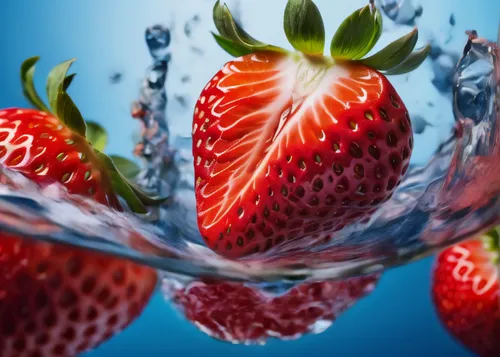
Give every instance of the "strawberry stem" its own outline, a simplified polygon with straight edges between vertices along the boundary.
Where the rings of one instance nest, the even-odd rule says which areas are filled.
[[[383,71],[385,75],[396,75],[405,74],[418,68],[424,61],[430,52],[430,45],[414,51],[418,38],[418,33],[417,29],[390,44],[379,52],[367,58],[364,57],[374,48],[381,36],[383,26],[381,13],[376,6],[374,0],[369,0],[369,4],[355,11],[345,19],[333,37],[330,46],[330,53],[334,61],[358,61],[379,71]],[[297,51],[301,52],[308,58],[323,56],[325,40],[325,30],[320,11],[312,0],[288,0],[285,10],[284,21],[284,31],[290,43]],[[268,51],[288,53],[285,49],[259,41],[252,37],[235,22],[227,6],[217,1],[213,11],[214,22],[219,34],[213,34],[216,41],[225,51],[235,57],[242,56],[257,52]]]

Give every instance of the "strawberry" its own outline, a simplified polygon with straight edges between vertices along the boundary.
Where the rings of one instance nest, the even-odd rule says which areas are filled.
[[[155,270],[124,260],[98,253],[61,245],[30,241],[22,237],[0,232],[0,355],[5,357],[24,356],[73,356],[95,347],[125,327],[140,314],[155,289],[157,278]],[[161,202],[147,196],[126,180],[116,167],[111,158],[102,153],[106,140],[105,131],[94,123],[86,123],[66,91],[74,75],[66,76],[71,60],[54,68],[47,82],[48,98],[51,104],[52,113],[37,94],[33,84],[34,69],[38,58],[31,58],[23,63],[21,74],[25,96],[39,109],[0,109],[0,162],[2,166],[22,174],[42,187],[59,182],[70,194],[89,197],[112,209],[123,210],[119,195],[133,212],[146,213],[146,205]]]
[[[0,241],[0,355],[4,357],[27,356],[35,357],[74,356],[93,348],[123,329],[138,316],[146,305],[156,286],[157,278],[154,270],[128,261],[110,257],[106,255],[68,247],[62,245],[34,242],[1,233]]]
[[[499,242],[499,232],[497,228],[485,235],[462,243],[445,250],[439,255],[434,270],[432,292],[434,302],[439,318],[450,333],[477,354],[482,357],[500,357],[500,341],[498,337],[500,333],[500,286],[498,280]]]
[[[199,96],[193,118],[193,145],[198,223],[200,231],[208,246],[220,254],[233,258],[264,251],[293,239],[327,236],[358,220],[363,219],[380,204],[389,199],[407,170],[413,147],[413,139],[409,114],[399,96],[385,75],[406,73],[421,65],[429,51],[429,46],[413,52],[419,33],[415,30],[368,58],[364,58],[378,40],[382,30],[381,15],[372,3],[356,11],[342,24],[332,40],[330,57],[323,56],[325,34],[321,15],[312,0],[289,0],[285,13],[285,32],[290,42],[297,51],[293,52],[255,40],[235,23],[227,7],[217,2],[214,9],[214,20],[220,35],[214,34],[215,39],[228,52],[238,58],[226,64],[209,82]]]
[[[297,286],[279,296],[267,293],[257,286],[252,286],[222,281],[198,281],[190,283],[184,287],[180,287],[174,279],[164,279],[163,288],[167,295],[183,312],[188,320],[192,322],[208,335],[217,339],[234,343],[252,344],[257,343],[265,343],[268,338],[295,339],[307,333],[320,333],[327,329],[337,316],[374,289],[379,276],[367,276],[338,281],[305,283]]]

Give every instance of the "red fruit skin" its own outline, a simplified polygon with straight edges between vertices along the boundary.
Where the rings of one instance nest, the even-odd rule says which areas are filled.
[[[228,342],[250,344],[265,343],[268,338],[277,338],[285,340],[295,339],[307,333],[319,333],[328,328],[337,316],[373,290],[378,279],[378,276],[367,276],[340,281],[306,283],[293,288],[281,296],[270,295],[257,287],[247,286],[242,284],[218,281],[198,281],[181,288],[173,281],[164,280],[164,290],[181,310],[186,318],[211,337]]]
[[[316,90],[299,97],[306,89],[300,87],[294,79],[308,74],[285,55],[270,53],[258,53],[242,57],[225,65],[213,78],[201,93],[195,109],[193,121],[193,150],[196,184],[196,193],[199,229],[209,247],[222,255],[233,258],[264,251],[279,244],[296,238],[327,236],[364,217],[389,198],[407,170],[413,146],[413,137],[408,112],[394,88],[381,73],[361,65],[338,64],[328,71]]]
[[[481,239],[473,239],[447,249],[440,254],[436,262],[433,277],[432,296],[437,313],[443,324],[450,333],[479,356],[484,357],[500,357],[500,302],[498,278],[498,271],[493,262],[493,254],[485,250]]]
[[[21,173],[39,185],[43,186],[59,182],[71,193],[92,197],[96,201],[116,209],[120,209],[120,205],[116,197],[112,192],[110,181],[104,171],[93,150],[85,138],[73,132],[52,115],[42,111],[31,109],[10,108],[0,110],[0,164],[10,169]]]
[[[154,291],[157,280],[156,271],[124,260],[93,252],[65,246],[32,241],[0,232],[0,357],[50,357],[61,356],[70,357],[94,348],[124,328],[140,314]],[[72,194],[89,197],[114,209],[121,209],[118,199],[111,189],[110,181],[87,140],[63,126],[54,116],[37,110],[12,108],[0,111],[0,165],[21,173],[42,187],[59,182]]]
[[[115,259],[103,254],[70,248],[64,246],[30,241],[2,234],[0,238],[0,357],[35,357],[74,356],[95,347],[126,327],[143,310],[156,285],[156,275],[148,268],[123,260]]]

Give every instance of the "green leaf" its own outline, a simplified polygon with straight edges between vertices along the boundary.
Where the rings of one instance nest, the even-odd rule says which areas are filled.
[[[67,93],[61,90],[59,93],[58,99],[56,103],[56,113],[60,121],[63,123],[73,131],[85,137],[86,131],[86,125],[84,120],[79,110],[70,97]]]
[[[272,51],[286,53],[287,51],[281,48],[264,43],[257,40],[244,31],[235,21],[230,11],[226,5],[221,5],[219,0],[217,1],[213,10],[213,19],[220,36],[214,35],[214,38],[221,47],[230,54],[234,56],[239,56],[260,51]]]
[[[233,42],[229,40],[214,33],[212,33],[214,38],[221,48],[225,50],[226,52],[235,57],[240,57],[249,54],[253,52],[252,50],[246,47]]]
[[[288,40],[295,49],[309,55],[322,55],[324,50],[325,40],[325,30],[323,20],[319,10],[312,0],[289,0],[286,7],[284,17],[284,29]]]
[[[96,153],[98,157],[108,170],[113,188],[117,195],[121,196],[124,199],[131,210],[136,213],[147,213],[147,209],[131,187],[127,180],[123,176],[118,170],[113,162],[110,157],[97,150],[96,149]]]
[[[266,44],[257,40],[244,31],[235,21],[229,9],[226,4],[221,5],[219,0],[218,0],[215,5],[213,9],[213,18],[215,25],[221,36],[234,42],[241,43],[246,45],[255,46],[265,46]]]
[[[76,75],[76,73],[72,73],[74,74],[69,75],[64,79],[63,84],[63,91],[67,91],[67,90],[71,84],[73,80]]]
[[[380,71],[387,71],[399,65],[411,54],[415,47],[418,39],[418,30],[414,29],[412,32],[391,43],[379,52],[368,58],[361,60],[361,62],[368,66],[376,69]]]
[[[330,48],[332,57],[340,59],[357,60],[363,57],[371,51],[381,36],[382,30],[382,18],[378,9],[374,6],[370,4],[354,12],[342,23],[332,39]]]
[[[39,57],[32,57],[27,59],[22,63],[20,72],[21,76],[21,81],[22,85],[23,93],[27,100],[36,108],[46,112],[51,112],[39,96],[34,85],[33,79],[35,72],[35,66],[39,59]]]
[[[91,144],[92,144],[94,148],[100,151],[104,151],[107,144],[108,135],[106,131],[102,126],[95,122],[91,121],[86,121],[86,137]]]
[[[76,59],[71,59],[60,64],[53,68],[48,77],[46,87],[49,104],[53,111],[57,113],[56,109],[58,105],[57,103],[60,97],[60,93],[64,93],[64,82],[66,78],[68,69]]]
[[[417,50],[409,55],[400,65],[396,67],[385,72],[386,75],[399,75],[408,73],[414,70],[420,66],[424,61],[427,57],[431,50],[431,45],[426,46]]]
[[[126,158],[119,156],[110,156],[111,159],[120,173],[126,178],[129,179],[133,179],[141,172],[140,168],[137,164],[130,160]]]
[[[137,196],[138,196],[142,203],[148,206],[156,206],[165,203],[169,200],[169,197],[153,197],[149,196],[132,183],[129,183],[131,188]]]

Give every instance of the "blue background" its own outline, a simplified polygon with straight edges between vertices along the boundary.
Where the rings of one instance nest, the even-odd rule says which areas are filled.
[[[72,95],[86,117],[102,122],[113,134],[108,151],[126,154],[130,152],[131,136],[137,125],[128,115],[129,105],[136,95],[140,79],[150,61],[144,42],[143,35],[144,28],[157,22],[168,23],[175,20],[170,11],[173,6],[186,8],[192,12],[195,1],[82,0],[76,1],[46,0],[1,0],[0,5],[0,50],[0,107],[25,106],[19,85],[18,68],[24,58],[35,55],[43,57],[38,68],[40,87],[48,70],[55,64],[72,57],[79,58],[73,69],[79,74],[72,90]],[[177,354],[188,356],[204,353],[208,355],[225,356],[236,354],[240,356],[303,356],[309,353],[322,354],[329,356],[440,356],[466,357],[471,355],[451,339],[440,325],[434,313],[429,294],[432,259],[426,259],[411,265],[388,272],[383,278],[375,291],[341,316],[327,332],[291,342],[272,341],[265,347],[234,346],[212,340],[185,321],[157,294],[141,317],[129,329],[88,355],[94,357],[119,355],[123,357],[144,355],[155,356],[167,356]],[[445,25],[453,9],[460,29],[475,28],[486,37],[495,38],[500,14],[500,2],[493,0],[441,0],[426,18],[429,23]],[[226,58],[208,59],[197,78],[202,83]],[[329,5],[335,18],[346,15],[354,5],[344,1],[334,0]],[[124,78],[120,85],[110,85],[108,77],[115,70],[124,71]],[[188,110],[183,112],[178,107],[180,124],[189,126]],[[270,36],[280,32],[261,26],[255,29]],[[269,7],[278,9],[283,7],[283,1],[267,1]],[[211,6],[211,1],[200,2]]]

